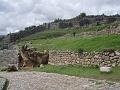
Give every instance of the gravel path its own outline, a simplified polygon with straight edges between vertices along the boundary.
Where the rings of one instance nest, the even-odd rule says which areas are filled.
[[[8,79],[9,80],[10,80],[8,88],[8,90],[120,90],[120,83],[110,82],[108,82],[104,80],[98,80],[92,79],[82,78],[71,76],[55,74],[49,73],[33,72],[11,72],[13,73],[0,72],[0,77],[4,77]]]

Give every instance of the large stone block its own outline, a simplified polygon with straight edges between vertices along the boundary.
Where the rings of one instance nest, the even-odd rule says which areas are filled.
[[[100,67],[100,72],[111,72],[112,71],[112,67]]]

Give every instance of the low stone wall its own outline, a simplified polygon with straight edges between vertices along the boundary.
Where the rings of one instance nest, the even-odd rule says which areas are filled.
[[[112,53],[106,52],[102,53],[104,52],[95,52],[89,53],[85,52],[81,54],[73,52],[67,51],[50,51],[49,54],[49,62],[50,64],[59,65],[75,64],[77,64],[83,66],[96,66],[94,67],[99,66],[111,66],[115,67],[116,66],[120,66],[120,52],[116,51]]]
[[[7,67],[9,63],[10,64],[17,64],[18,60],[18,58],[17,51],[15,50],[1,50],[0,53],[0,67]]]

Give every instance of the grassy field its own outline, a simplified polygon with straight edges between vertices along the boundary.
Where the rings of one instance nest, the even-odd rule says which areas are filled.
[[[100,51],[107,48],[118,49],[120,49],[120,35],[109,35],[111,36],[106,35],[105,36],[89,37],[74,37],[60,38],[44,39],[30,40],[28,41],[32,42],[32,46],[36,48],[40,51],[45,49],[52,50],[65,50],[78,51],[80,49],[84,49],[82,50],[90,52],[93,51]],[[23,41],[22,45],[24,43]]]
[[[43,72],[52,73],[65,74],[66,75],[75,76],[87,78],[102,79],[104,79],[112,81],[120,81],[120,68],[113,68],[113,72],[109,73],[101,73],[99,70],[99,68],[94,68],[90,67],[92,68],[88,67],[83,67],[75,65],[60,66],[58,66],[46,65],[45,67],[41,68],[34,68],[33,71]]]

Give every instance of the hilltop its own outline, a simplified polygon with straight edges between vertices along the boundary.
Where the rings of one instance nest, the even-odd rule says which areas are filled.
[[[41,25],[35,26],[36,25],[27,27],[23,30],[18,31],[20,32],[15,33],[11,33],[11,38],[15,40],[12,41],[15,41],[22,38],[29,36],[36,33],[41,32],[48,30],[56,30],[60,29],[58,30],[65,29],[80,29],[86,27],[92,26],[92,27],[104,25],[108,24],[108,25],[115,22],[119,22],[120,20],[120,15],[107,16],[103,14],[104,15],[86,15],[85,13],[81,13],[81,14],[77,16],[70,19],[55,19],[53,22],[45,23]],[[99,28],[98,29],[99,31]]]

